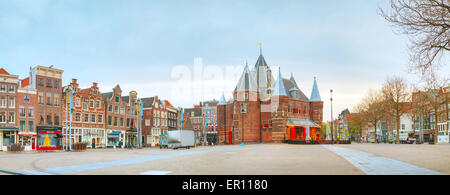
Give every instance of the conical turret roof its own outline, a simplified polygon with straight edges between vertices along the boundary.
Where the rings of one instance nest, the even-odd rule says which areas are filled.
[[[275,81],[274,89],[272,93],[272,96],[287,96],[286,90],[285,88],[283,79],[281,74],[281,70],[279,67],[278,77],[276,83]]]
[[[312,91],[310,101],[322,101],[321,98],[318,88],[317,81],[316,83],[316,78],[314,78],[314,82]]]
[[[246,65],[238,83],[236,87],[235,91],[257,91],[257,85],[255,80],[249,70],[248,65]]]
[[[268,66],[266,61],[262,54],[263,53],[261,53],[255,65],[255,69],[256,69],[260,66],[264,66],[266,67]]]
[[[224,93],[223,93],[221,98],[218,104],[219,105],[226,105],[227,103],[227,101],[225,99]]]

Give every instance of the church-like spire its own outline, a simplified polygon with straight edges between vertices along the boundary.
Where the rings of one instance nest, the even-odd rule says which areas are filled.
[[[316,82],[316,77],[314,77],[314,82],[312,91],[310,101],[322,101],[321,98],[318,88],[317,81]]]
[[[227,103],[227,101],[225,99],[224,93],[223,93],[221,98],[218,104],[219,105],[226,105]]]
[[[275,84],[274,89],[272,93],[272,96],[283,96],[281,95],[287,96],[283,80],[281,73],[281,69],[279,67],[279,71],[278,78]]]
[[[238,91],[257,91],[257,85],[255,80],[248,67],[248,65],[246,65],[238,83],[235,90]]]
[[[268,66],[267,63],[264,58],[262,52],[262,44],[260,43],[257,44],[260,46],[260,55],[255,65],[255,69],[256,69],[260,66],[266,66],[266,67]]]

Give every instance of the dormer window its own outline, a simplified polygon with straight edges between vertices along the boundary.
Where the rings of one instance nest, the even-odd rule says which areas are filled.
[[[291,91],[291,96],[292,98],[296,98],[296,94],[295,91]]]

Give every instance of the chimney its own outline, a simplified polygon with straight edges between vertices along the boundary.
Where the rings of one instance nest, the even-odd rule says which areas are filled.
[[[93,87],[96,88],[98,87],[98,83],[97,82],[93,82]]]

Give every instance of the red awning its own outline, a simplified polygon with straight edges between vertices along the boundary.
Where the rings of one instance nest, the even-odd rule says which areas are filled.
[[[39,131],[39,133],[44,134],[61,134],[61,131]]]
[[[23,134],[19,134],[19,136],[38,136],[35,134],[29,134],[25,133]]]

